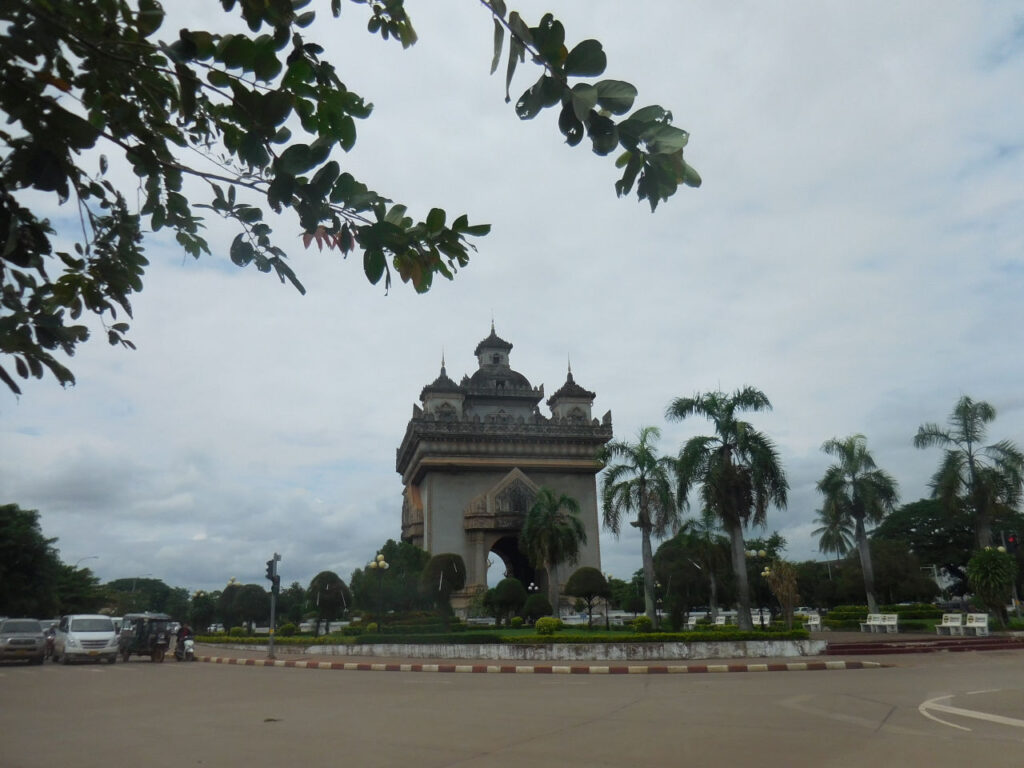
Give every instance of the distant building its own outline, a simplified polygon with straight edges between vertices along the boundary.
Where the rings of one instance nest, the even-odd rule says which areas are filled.
[[[462,610],[475,593],[486,588],[488,555],[493,551],[504,563],[505,574],[546,590],[547,573],[534,570],[519,549],[519,532],[539,487],[548,487],[578,500],[587,537],[576,566],[559,568],[559,581],[564,584],[574,567],[589,566],[601,569],[596,475],[602,466],[596,459],[597,451],[613,437],[610,411],[599,421],[591,415],[595,394],[575,383],[570,367],[565,383],[546,401],[552,416],[544,416],[537,405],[544,399],[543,385],[533,388],[527,378],[510,367],[509,358],[513,345],[497,336],[492,323],[491,334],[476,346],[478,370],[457,384],[447,376],[443,359],[439,377],[423,388],[397,453],[396,468],[403,480],[402,538],[434,554],[458,553],[467,565],[467,589],[456,595],[453,604]]]

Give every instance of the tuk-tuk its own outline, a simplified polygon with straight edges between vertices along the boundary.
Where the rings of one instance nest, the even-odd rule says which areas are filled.
[[[161,613],[144,612],[124,615],[118,645],[122,661],[128,662],[131,654],[147,656],[154,662],[162,662],[169,645],[169,626],[171,616]]]

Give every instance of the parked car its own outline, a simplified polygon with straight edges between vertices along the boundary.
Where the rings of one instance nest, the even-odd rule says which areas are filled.
[[[35,619],[8,618],[0,621],[0,660],[19,659],[27,660],[29,664],[42,664],[45,656],[45,640],[40,622]]]
[[[82,614],[62,616],[54,641],[53,660],[66,664],[77,659],[86,659],[105,660],[112,664],[116,662],[118,653],[118,637],[110,616]]]

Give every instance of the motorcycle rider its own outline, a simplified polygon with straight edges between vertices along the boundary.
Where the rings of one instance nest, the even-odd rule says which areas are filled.
[[[176,642],[175,653],[179,658],[184,652],[184,643],[185,639],[193,636],[193,632],[187,623],[183,622],[180,627],[176,635]]]

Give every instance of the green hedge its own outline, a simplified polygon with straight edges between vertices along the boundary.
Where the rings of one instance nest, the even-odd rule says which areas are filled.
[[[727,627],[691,632],[657,632],[637,634],[633,633],[620,637],[595,636],[591,634],[562,632],[555,635],[503,635],[491,632],[471,632],[404,634],[399,637],[377,633],[365,634],[355,638],[345,638],[336,634],[314,640],[308,637],[277,637],[274,642],[278,645],[308,646],[312,645],[349,644],[367,645],[395,643],[406,644],[536,644],[567,643],[574,644],[593,643],[597,644],[606,643],[707,642],[761,640],[801,640],[810,638],[809,632],[801,629],[742,632],[732,627]],[[213,644],[267,645],[267,636],[258,637],[230,638],[222,636],[199,636],[197,642]]]
[[[382,634],[372,634],[362,635],[354,639],[354,643],[360,645],[400,643],[399,644],[492,644],[507,642],[502,636],[496,634],[469,632],[464,632],[454,633],[439,633],[403,634],[398,636]]]

